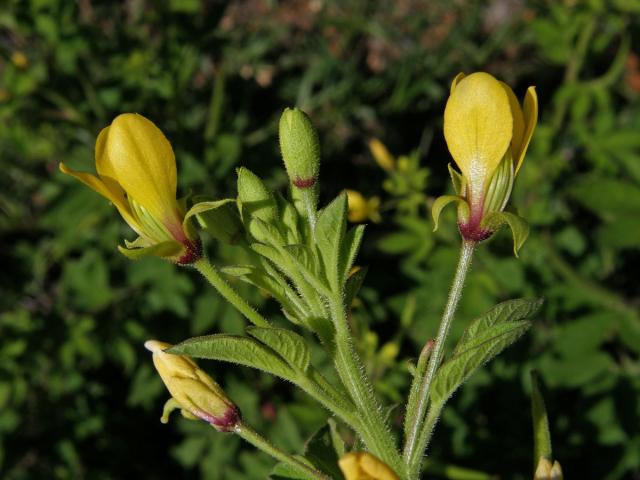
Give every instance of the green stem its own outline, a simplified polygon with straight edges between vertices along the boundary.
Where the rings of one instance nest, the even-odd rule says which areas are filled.
[[[308,477],[321,480],[331,480],[331,478],[299,459],[281,450],[272,444],[246,424],[239,422],[234,429],[234,432],[249,443],[281,462],[285,463],[298,472]]]
[[[271,327],[270,323],[252,307],[227,283],[225,279],[221,277],[218,271],[214,265],[210,263],[206,257],[203,257],[192,264],[226,300],[239,310],[250,322],[259,327]]]
[[[413,425],[409,426],[403,454],[405,464],[409,468],[410,478],[414,478],[415,470],[419,469],[423,454],[422,449],[418,448],[420,434],[427,407],[430,388],[444,353],[444,345],[461,296],[467,273],[470,267],[476,242],[463,240],[458,264],[454,279],[449,294],[446,306],[442,316],[437,336],[432,350],[424,379],[414,378],[414,382],[421,380],[422,384],[417,400],[417,405],[412,409],[415,413]]]
[[[361,428],[358,432],[369,450],[404,478],[404,470],[400,456],[396,448],[393,436],[382,414],[382,409],[378,402],[361,361],[353,345],[348,325],[343,302],[341,297],[330,298],[332,315],[336,329],[336,349],[334,358],[337,372],[356,405],[361,421]]]

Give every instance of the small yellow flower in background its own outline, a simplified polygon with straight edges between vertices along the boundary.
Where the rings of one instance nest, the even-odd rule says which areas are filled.
[[[190,264],[201,256],[200,241],[182,207],[176,198],[177,176],[175,157],[170,143],[156,125],[141,115],[127,113],[117,116],[110,126],[103,129],[97,138],[95,151],[97,176],[72,170],[63,163],[59,164],[61,171],[76,178],[113,203],[123,218],[140,237],[133,242],[125,242],[127,248],[119,247],[122,253],[132,258],[148,255],[154,255],[170,259],[181,264]]]
[[[466,76],[461,73],[454,78],[444,113],[444,134],[450,152],[461,173],[449,168],[458,197],[446,196],[435,201],[433,212],[437,227],[437,218],[443,206],[456,199],[459,205],[459,222],[461,233],[466,239],[480,241],[491,235],[498,224],[508,223],[513,228],[520,229],[516,248],[524,241],[526,228],[523,220],[506,214],[489,218],[491,214],[502,213],[509,199],[515,178],[520,169],[537,123],[538,111],[537,95],[533,86],[528,88],[521,106],[511,88],[487,73],[477,72]]]
[[[396,166],[396,161],[394,157],[380,140],[375,138],[370,140],[368,145],[371,152],[377,164],[384,170],[388,172],[395,170]]]
[[[373,455],[367,452],[350,452],[340,458],[339,465],[344,475],[346,480],[399,480],[399,476],[392,471],[386,464]]]
[[[348,219],[350,222],[357,223],[363,222],[367,220],[377,223],[381,221],[381,217],[379,212],[380,204],[380,199],[375,196],[367,199],[358,191],[346,189],[346,191],[348,202]]]
[[[536,470],[534,474],[534,480],[563,480],[563,475],[562,470],[560,464],[556,461],[552,464],[550,460],[546,458],[541,457],[537,466]]]
[[[21,51],[14,51],[11,56],[11,61],[16,67],[20,69],[24,69],[28,68],[29,64],[29,61],[26,55]]]
[[[212,378],[199,368],[193,360],[185,356],[169,354],[163,351],[171,347],[170,344],[154,340],[145,341],[145,347],[153,353],[153,362],[159,374],[172,397],[168,402],[163,413],[162,422],[167,424],[169,412],[175,408],[182,408],[183,415],[188,418],[194,418],[206,421],[219,431],[226,432],[232,431],[239,422],[239,413],[237,408],[228,398],[222,389]]]

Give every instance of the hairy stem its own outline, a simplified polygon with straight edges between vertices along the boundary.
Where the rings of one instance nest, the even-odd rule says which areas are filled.
[[[203,257],[192,264],[222,296],[247,318],[250,322],[259,327],[267,327],[271,326],[269,322],[243,299],[227,282],[219,273],[215,266],[208,261],[207,257]]]
[[[371,384],[366,374],[360,358],[354,348],[346,317],[344,304],[341,297],[337,297],[330,300],[331,304],[331,311],[336,329],[336,349],[334,357],[337,372],[356,405],[361,421],[362,428],[358,431],[367,447],[372,452],[404,478],[404,468],[392,434],[383,416],[382,408],[376,398]]]
[[[419,439],[422,428],[427,407],[430,388],[444,353],[444,345],[461,296],[467,273],[470,267],[476,242],[463,240],[458,264],[454,279],[450,290],[446,306],[441,319],[439,330],[432,349],[424,379],[414,378],[414,382],[421,381],[422,383],[415,407],[412,406],[414,422],[408,428],[403,455],[404,461],[410,472],[410,478],[417,474],[422,460],[423,452],[419,447]]]

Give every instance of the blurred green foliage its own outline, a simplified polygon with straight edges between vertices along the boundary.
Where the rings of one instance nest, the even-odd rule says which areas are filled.
[[[434,438],[428,469],[445,478],[484,478],[452,464],[515,479],[529,478],[533,444],[529,413],[529,370],[537,369],[544,384],[555,455],[569,478],[624,479],[640,476],[640,320],[637,272],[640,267],[640,62],[638,55],[640,1],[635,0],[491,1],[350,1],[296,0],[172,1],[8,0],[0,11],[0,258],[2,262],[0,310],[0,477],[8,479],[208,478],[213,479],[264,478],[274,463],[231,436],[219,434],[203,424],[178,419],[163,427],[158,421],[166,394],[141,343],[151,337],[173,342],[205,332],[241,332],[245,322],[192,272],[152,258],[131,263],[117,253],[116,244],[132,236],[113,209],[92,192],[58,173],[56,164],[63,160],[78,169],[93,170],[93,146],[97,133],[119,112],[137,111],[152,119],[171,139],[178,159],[182,191],[221,197],[233,195],[233,168],[242,163],[270,179],[273,189],[287,183],[277,152],[276,121],[285,106],[297,105],[307,111],[319,129],[323,151],[322,192],[324,200],[346,187],[382,197],[382,223],[369,226],[359,261],[370,269],[352,319],[359,344],[379,389],[391,405],[406,399],[409,377],[405,359],[414,358],[427,337],[434,334],[454,268],[458,239],[452,211],[443,217],[436,235],[427,211],[432,200],[450,188],[441,124],[449,82],[458,71],[487,70],[515,87],[517,94],[536,84],[541,104],[541,121],[511,201],[533,226],[519,260],[512,258],[509,234],[502,232],[480,250],[467,287],[452,341],[468,321],[501,299],[545,295],[547,304],[531,335],[477,375],[454,397]],[[255,427],[284,449],[300,453],[305,439],[325,422],[327,414],[289,386],[253,371],[203,362]],[[413,152],[398,171],[383,172],[367,150],[367,141],[375,135],[395,153]],[[270,315],[280,315],[275,305],[255,291],[236,285],[246,297]],[[212,244],[207,247],[220,264],[238,263],[233,250]]]

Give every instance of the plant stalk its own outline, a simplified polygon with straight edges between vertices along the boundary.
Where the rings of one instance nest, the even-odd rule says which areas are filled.
[[[285,463],[298,472],[304,475],[319,480],[331,480],[331,478],[318,470],[300,460],[294,456],[287,453],[279,449],[247,425],[241,422],[239,422],[234,429],[234,432],[246,441],[281,462]]]
[[[381,407],[375,396],[374,392],[361,361],[353,345],[346,318],[344,305],[341,297],[331,298],[331,311],[336,329],[336,348],[334,359],[337,371],[342,381],[356,405],[362,426],[360,433],[368,449],[398,473],[401,477],[405,478],[403,465],[392,434],[383,416]]]
[[[219,273],[217,269],[206,257],[203,257],[192,264],[222,296],[247,318],[250,322],[259,327],[271,327],[270,323],[243,299]]]
[[[423,424],[428,402],[430,388],[444,353],[444,345],[461,296],[466,277],[470,267],[476,242],[463,240],[461,247],[459,260],[455,275],[441,320],[438,333],[433,346],[424,379],[414,378],[414,382],[422,382],[415,409],[414,423],[408,428],[403,455],[405,464],[409,469],[411,479],[416,465],[419,467],[423,453],[418,447],[419,439]]]

